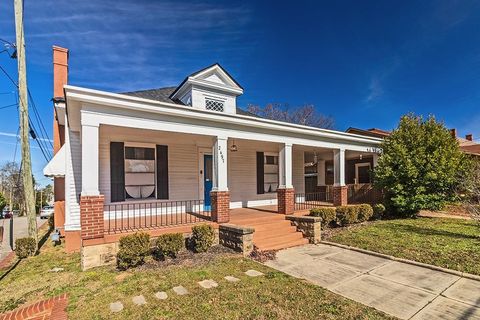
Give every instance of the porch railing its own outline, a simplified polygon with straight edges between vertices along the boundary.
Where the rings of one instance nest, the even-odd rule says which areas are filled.
[[[325,206],[329,206],[333,200],[333,194],[331,188],[326,188],[326,190],[321,192],[307,193],[296,193],[294,197],[295,203],[294,210],[305,210]]]
[[[347,186],[348,187],[347,192],[348,195],[347,200],[349,204],[355,204],[364,203],[373,204],[382,202],[382,198],[383,196],[381,191],[374,188],[372,184],[352,184]]]
[[[152,229],[194,224],[199,222],[211,220],[211,211],[210,206],[206,206],[203,200],[181,200],[177,201],[155,202],[137,202],[131,203],[109,204],[104,206],[104,218],[105,232],[111,234],[146,229]]]

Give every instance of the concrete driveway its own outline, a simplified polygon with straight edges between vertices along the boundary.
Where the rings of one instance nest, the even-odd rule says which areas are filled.
[[[298,278],[302,278],[346,297],[377,309],[401,319],[480,319],[480,281],[472,280],[455,275],[427,268],[387,259],[355,251],[324,244],[318,245],[307,245],[279,251],[276,260],[268,261],[266,265]]]

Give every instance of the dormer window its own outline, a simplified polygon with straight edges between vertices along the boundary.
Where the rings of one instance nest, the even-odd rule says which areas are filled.
[[[196,72],[187,77],[169,96],[170,100],[175,101],[179,100],[183,104],[191,107],[195,109],[214,111],[229,114],[236,114],[236,97],[243,93],[243,89],[219,64],[215,64],[206,68]]]
[[[220,112],[224,112],[224,102],[222,101],[206,98],[205,101],[205,106],[206,110],[210,110]]]

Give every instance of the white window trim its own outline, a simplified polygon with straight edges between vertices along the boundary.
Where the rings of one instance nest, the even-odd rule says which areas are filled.
[[[154,158],[155,163],[154,168],[155,169],[154,178],[155,187],[154,191],[155,195],[157,194],[157,163],[156,144],[139,142],[128,142],[124,141],[124,151],[126,147],[131,147],[150,148],[154,149]],[[139,199],[131,198],[126,198],[126,195],[125,198],[124,202],[135,202],[152,201],[156,200],[158,201],[160,199],[156,199],[156,196],[153,198],[143,198]],[[123,202],[116,202],[113,204],[118,204]],[[125,162],[125,153],[123,161]],[[126,173],[124,169],[124,176],[125,174]]]
[[[267,166],[277,166],[277,169],[280,170],[280,166],[278,162],[279,160],[279,153],[277,152],[263,152],[264,156],[264,169],[266,165]],[[272,156],[277,157],[277,164],[275,165],[268,164],[265,162],[265,158],[268,156]],[[280,184],[280,173],[281,172],[277,171],[277,190]],[[264,194],[273,194],[277,192],[276,190],[271,192],[268,192],[264,190]],[[264,180],[265,178],[265,171],[264,173]],[[264,184],[265,185],[265,181]],[[265,188],[265,186],[263,187]]]
[[[370,162],[367,162],[363,163],[356,163],[355,166],[355,184],[360,184],[358,183],[359,179],[358,172],[359,167],[369,167],[370,171],[371,170],[371,166]]]

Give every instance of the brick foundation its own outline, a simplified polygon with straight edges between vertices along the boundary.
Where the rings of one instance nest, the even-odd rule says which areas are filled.
[[[226,223],[230,221],[230,196],[229,191],[213,191],[210,193],[211,199],[211,205],[212,209],[211,214],[213,222],[222,223]]]
[[[295,192],[293,188],[279,188],[277,190],[278,212],[278,213],[283,214],[290,215],[288,214],[293,214],[295,206],[294,200]]]
[[[334,186],[333,189],[333,205],[336,206],[342,206],[347,205],[348,191],[348,187],[346,186]]]
[[[99,238],[104,238],[104,197],[102,194],[97,196],[80,196],[80,207],[81,229],[81,239],[83,240]]]

